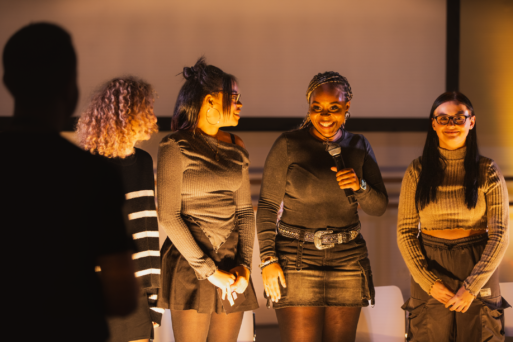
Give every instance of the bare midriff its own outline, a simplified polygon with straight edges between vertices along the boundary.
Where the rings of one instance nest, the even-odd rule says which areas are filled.
[[[474,235],[484,234],[487,233],[486,229],[478,229],[472,230],[464,229],[458,228],[460,229],[437,230],[422,230],[422,233],[428,235],[435,237],[444,239],[453,240],[468,237]]]

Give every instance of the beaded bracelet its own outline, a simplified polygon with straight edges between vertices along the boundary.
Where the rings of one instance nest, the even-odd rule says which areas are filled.
[[[264,268],[264,267],[274,263],[276,263],[280,260],[276,257],[272,257],[267,260],[263,261],[259,266],[261,269]]]

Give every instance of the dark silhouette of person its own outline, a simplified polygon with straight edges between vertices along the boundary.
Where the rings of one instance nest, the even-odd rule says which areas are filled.
[[[104,341],[109,337],[104,315],[126,315],[135,308],[138,290],[131,258],[132,239],[126,235],[122,212],[123,192],[118,176],[110,165],[73,145],[58,134],[76,108],[78,96],[77,79],[77,60],[70,35],[60,27],[47,23],[35,23],[22,28],[9,39],[3,51],[4,83],[14,98],[15,104],[12,125],[0,132],[0,192],[2,200],[0,207],[0,225],[2,233],[2,254],[3,287],[7,299],[3,301],[5,309],[3,339],[10,335],[17,340],[90,341]],[[101,275],[95,272],[97,265],[102,269]]]

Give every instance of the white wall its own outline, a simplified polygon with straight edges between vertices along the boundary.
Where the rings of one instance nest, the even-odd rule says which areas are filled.
[[[186,66],[190,66],[204,53],[208,62],[238,76],[244,105],[242,116],[282,116],[303,117],[306,113],[305,90],[314,74],[334,69],[349,78],[354,94],[352,114],[359,117],[426,117],[432,102],[444,89],[445,75],[445,0],[316,0],[257,0],[184,0],[180,1],[158,0],[43,0],[1,0],[0,5],[0,47],[17,30],[32,21],[48,21],[60,24],[72,34],[79,58],[79,78],[81,94],[78,115],[92,90],[108,79],[125,74],[134,74],[153,84],[160,95],[155,107],[157,116],[170,116],[182,79],[175,76]],[[0,116],[12,116],[12,100],[2,83],[0,87]]]

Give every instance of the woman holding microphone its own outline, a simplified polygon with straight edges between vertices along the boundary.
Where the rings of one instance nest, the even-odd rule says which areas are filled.
[[[306,96],[310,109],[300,129],[282,134],[274,144],[266,160],[257,215],[257,228],[262,262],[261,267],[266,296],[276,310],[282,341],[320,341],[327,342],[354,341],[361,307],[374,304],[374,290],[370,265],[365,241],[360,233],[361,224],[358,215],[358,204],[367,214],[379,216],[385,212],[388,201],[386,190],[372,149],[365,137],[345,131],[344,125],[349,116],[352,94],[351,88],[346,78],[335,72],[326,72],[317,75],[310,81]],[[277,225],[277,214],[283,202],[283,213]],[[332,155],[343,155],[343,161],[338,157]]]

